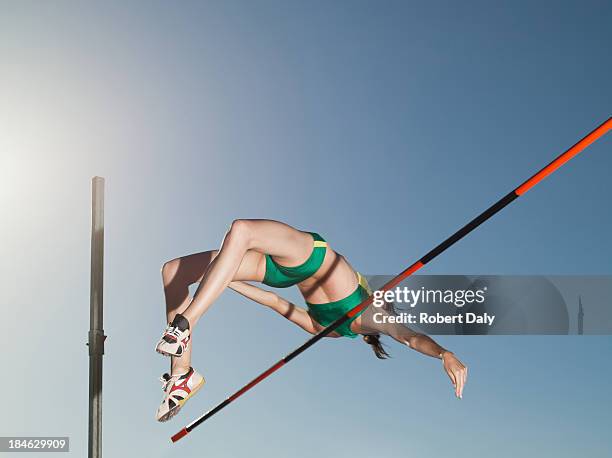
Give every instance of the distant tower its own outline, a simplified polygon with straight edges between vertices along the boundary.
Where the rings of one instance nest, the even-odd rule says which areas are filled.
[[[581,335],[583,334],[584,311],[582,304],[581,297],[579,294],[579,301],[578,322],[578,334]]]

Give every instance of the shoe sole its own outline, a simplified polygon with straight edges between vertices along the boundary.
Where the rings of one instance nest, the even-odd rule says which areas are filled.
[[[171,353],[161,350],[156,346],[155,351],[160,354],[164,356],[173,357],[180,357],[184,355],[185,353],[189,348],[189,346],[186,347],[180,355]]]
[[[202,379],[200,383],[194,387],[184,400],[180,401],[179,402],[179,406],[183,406],[185,402],[198,392],[201,387],[205,384],[205,380],[203,376],[202,375]]]

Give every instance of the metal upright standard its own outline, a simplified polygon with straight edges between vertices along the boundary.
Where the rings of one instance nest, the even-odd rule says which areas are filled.
[[[555,159],[516,188],[504,196],[422,257],[397,275],[378,290],[386,291],[390,290],[479,226],[519,197],[582,151],[591,144],[612,129],[612,117],[607,120]],[[371,296],[347,312],[299,347],[281,359],[233,394],[172,436],[171,440],[175,442],[188,434],[195,428],[214,415],[307,349],[329,334],[338,327],[370,305],[373,300],[373,296]]]
[[[88,458],[102,458],[102,359],[104,352],[104,341],[106,337],[103,330],[103,268],[104,246],[104,179],[100,177],[93,177],[92,182],[92,211],[91,244],[90,301],[90,328],[88,336],[89,358],[89,408],[88,439]]]

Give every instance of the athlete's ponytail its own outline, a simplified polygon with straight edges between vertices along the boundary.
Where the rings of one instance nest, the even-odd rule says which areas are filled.
[[[376,357],[380,359],[385,359],[391,357],[384,348],[380,340],[380,334],[369,334],[363,336],[363,340],[372,347],[372,349]]]

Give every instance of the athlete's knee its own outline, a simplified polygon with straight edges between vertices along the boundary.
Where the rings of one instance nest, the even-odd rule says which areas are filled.
[[[180,259],[176,258],[166,262],[162,265],[161,272],[163,281],[166,285],[170,283],[175,276],[178,270],[180,263]]]
[[[235,219],[231,224],[228,232],[225,238],[224,244],[236,244],[247,249],[249,248],[252,240],[252,229],[251,224],[248,220],[240,219]]]

